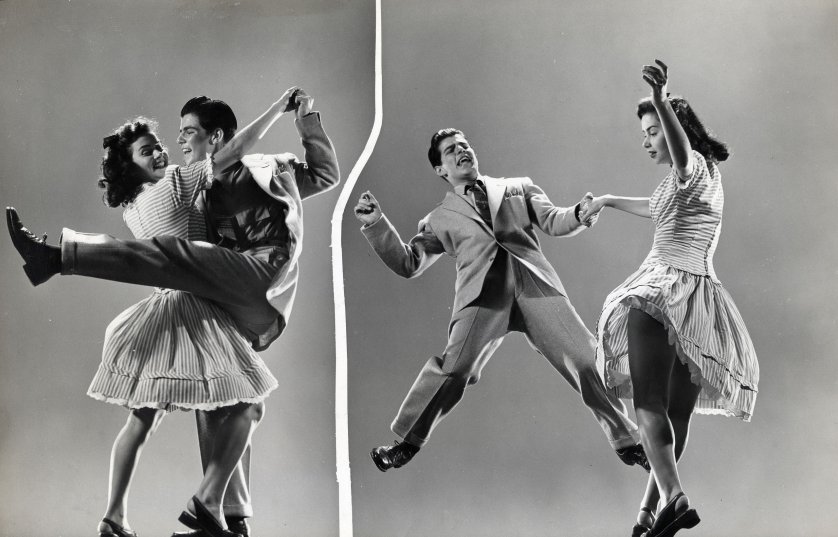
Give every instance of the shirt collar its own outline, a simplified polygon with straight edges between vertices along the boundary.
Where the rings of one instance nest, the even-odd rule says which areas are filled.
[[[460,184],[454,188],[455,193],[460,194],[458,195],[464,196],[468,195],[468,190],[478,181],[482,181],[485,190],[485,176],[479,175],[475,180],[467,183]]]

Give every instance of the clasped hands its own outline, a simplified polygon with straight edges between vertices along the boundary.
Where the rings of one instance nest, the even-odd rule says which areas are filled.
[[[604,207],[604,197],[594,197],[592,193],[588,192],[582,199],[579,204],[580,208],[578,215],[579,220],[581,224],[587,227],[593,226],[597,221],[599,217],[599,214]]]
[[[314,98],[307,94],[303,89],[298,86],[292,86],[286,90],[280,98],[275,104],[279,107],[280,114],[291,112],[295,113],[297,118],[301,118],[311,113]]]

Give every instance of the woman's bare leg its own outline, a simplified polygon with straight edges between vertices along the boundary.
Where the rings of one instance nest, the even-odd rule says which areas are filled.
[[[128,494],[136,466],[144,446],[147,441],[157,429],[166,413],[162,410],[149,408],[131,409],[126,423],[117,435],[112,449],[110,463],[110,476],[108,504],[104,517],[130,530],[127,517],[128,509]]]

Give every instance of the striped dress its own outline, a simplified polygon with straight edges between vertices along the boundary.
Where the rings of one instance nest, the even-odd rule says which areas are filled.
[[[260,357],[237,329],[227,312],[212,302],[185,292],[156,287],[151,295],[123,312],[111,322],[106,331],[102,360],[87,394],[96,399],[132,408],[151,408],[191,410],[209,410],[242,402],[259,402],[277,387],[277,382]],[[200,192],[209,186],[208,160],[185,167],[170,166],[159,182],[146,184],[136,199],[125,208],[123,218],[136,238],[145,239],[163,235],[172,235],[190,240],[207,240],[206,224],[200,201]]]
[[[655,225],[654,243],[651,251],[638,270],[607,296],[597,327],[597,364],[607,385],[621,397],[632,398],[632,389],[629,372],[626,324],[630,307],[640,309],[662,323],[668,331],[670,343],[674,345],[679,359],[689,367],[692,381],[702,387],[695,411],[702,414],[722,414],[750,421],[756,399],[759,371],[756,354],[746,327],[732,299],[716,277],[712,262],[721,228],[724,197],[719,170],[715,163],[708,163],[700,153],[693,151],[694,171],[688,180],[680,181],[673,169],[656,189],[650,200],[651,216]]]

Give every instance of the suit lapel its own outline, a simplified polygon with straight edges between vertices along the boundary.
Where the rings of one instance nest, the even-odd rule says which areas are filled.
[[[497,214],[505,192],[505,185],[499,180],[489,177],[482,177],[483,180],[486,185],[488,202],[490,210],[491,219],[493,223],[495,223]]]
[[[475,208],[460,196],[454,192],[449,190],[446,194],[441,206],[446,209],[460,214],[476,221],[491,233],[491,228],[481,217]]]

